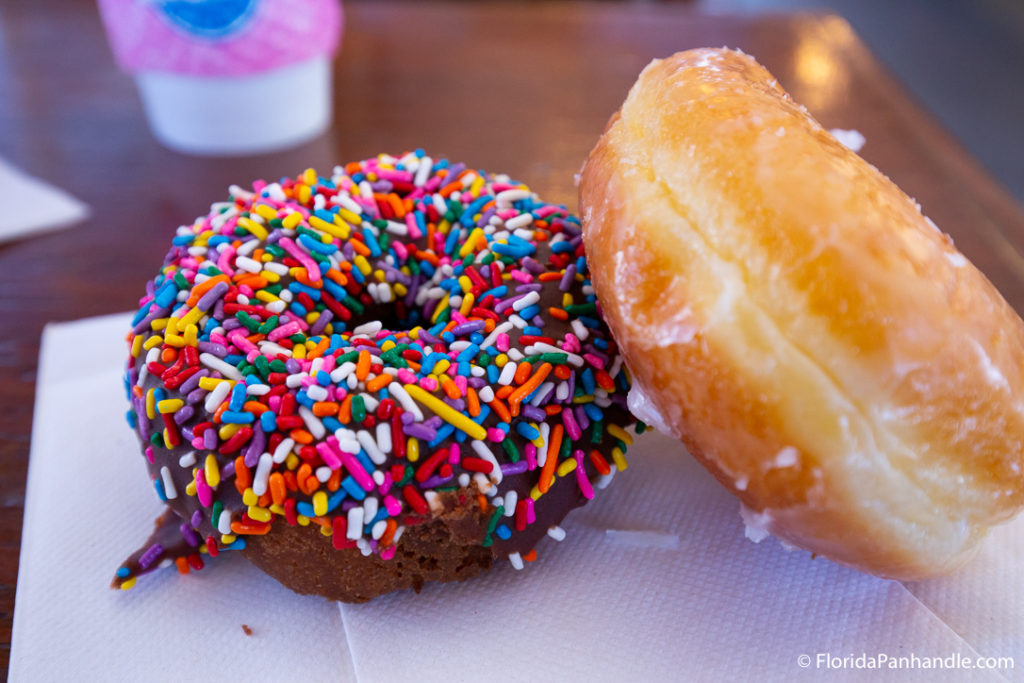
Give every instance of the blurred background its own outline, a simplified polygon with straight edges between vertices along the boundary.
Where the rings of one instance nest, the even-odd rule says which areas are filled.
[[[1024,7],[1024,0],[699,0],[692,4],[714,12],[809,11],[830,11],[843,16],[882,62],[894,73],[918,100],[960,139],[971,152],[1013,192],[1019,201],[1024,201]]]
[[[751,14],[799,11],[834,12],[844,17],[880,60],[924,106],[962,142],[968,150],[1020,200],[1024,200],[1024,74],[1024,0],[732,0],[642,1],[613,3],[643,7],[683,6],[698,12]],[[4,0],[0,5],[0,155],[17,160],[29,157],[29,147],[56,148],[63,142],[55,139],[25,140],[23,124],[49,95],[46,90],[57,85],[48,76],[56,69],[77,70],[74,87],[93,88],[98,92],[113,79],[124,78],[108,68],[113,58],[104,46],[75,35],[59,35],[55,14],[71,11],[83,16],[82,8],[95,7],[93,0]],[[532,12],[547,2],[536,1],[519,3],[524,12]],[[384,0],[357,2],[349,1],[348,5],[391,4]],[[98,100],[89,105],[98,108],[110,105]],[[88,68],[94,65],[105,67],[101,72]]]

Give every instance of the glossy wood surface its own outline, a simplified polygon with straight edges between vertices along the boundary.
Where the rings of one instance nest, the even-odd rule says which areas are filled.
[[[842,18],[827,15],[701,16],[683,5],[346,2],[346,29],[335,72],[335,127],[326,135],[289,152],[231,159],[207,159],[181,155],[159,147],[149,133],[131,80],[114,67],[93,2],[84,0],[17,0],[0,4],[0,156],[66,189],[92,205],[92,218],[71,229],[0,246],[0,661],[8,660],[40,334],[45,323],[132,309],[161,262],[174,228],[205,211],[210,202],[224,198],[229,184],[296,173],[309,166],[324,170],[339,162],[420,147],[488,170],[508,172],[551,199],[575,206],[574,173],[643,66],[652,58],[692,47],[730,45],[754,55],[828,127],[857,128],[868,138],[862,154],[911,194],[1020,312],[1024,310],[1024,217],[1019,206],[887,75]],[[69,434],[68,455],[74,456],[74,442]]]

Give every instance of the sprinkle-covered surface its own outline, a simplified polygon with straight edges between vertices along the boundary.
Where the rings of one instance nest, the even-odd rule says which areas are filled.
[[[244,548],[246,536],[273,533],[274,525],[316,525],[337,551],[392,558],[407,526],[430,520],[444,492],[472,490],[488,521],[480,543],[518,568],[537,555],[531,548],[545,533],[560,541],[559,521],[569,509],[585,502],[623,468],[633,420],[624,407],[629,381],[589,282],[578,220],[563,207],[542,202],[525,185],[417,152],[398,157],[385,155],[335,168],[329,178],[309,169],[296,178],[229,189],[229,201],[214,204],[207,215],[179,229],[159,275],[149,284],[133,322],[125,384],[131,404],[127,419],[139,435],[156,494],[178,514],[162,517],[152,538],[118,569],[113,585],[129,589],[139,574],[174,563],[183,574],[226,549]]]

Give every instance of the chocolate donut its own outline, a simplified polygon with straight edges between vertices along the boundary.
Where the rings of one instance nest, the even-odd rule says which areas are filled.
[[[329,178],[309,169],[295,179],[230,188],[229,199],[177,232],[162,271],[148,285],[130,334],[125,386],[132,406],[127,418],[139,436],[152,484],[168,507],[149,540],[117,569],[113,586],[129,589],[140,574],[171,563],[186,573],[227,549],[241,549],[254,564],[295,591],[346,601],[364,601],[384,592],[470,577],[506,556],[517,569],[536,557],[534,546],[545,534],[561,540],[560,520],[622,470],[634,420],[624,406],[630,379],[604,322],[588,274],[578,219],[561,206],[541,202],[524,184],[414,152],[398,157],[385,155],[335,168]]]

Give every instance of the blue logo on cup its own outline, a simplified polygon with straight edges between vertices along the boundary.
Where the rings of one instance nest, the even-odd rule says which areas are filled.
[[[157,10],[173,25],[196,37],[213,38],[221,38],[240,31],[253,15],[260,0],[156,0]]]

